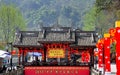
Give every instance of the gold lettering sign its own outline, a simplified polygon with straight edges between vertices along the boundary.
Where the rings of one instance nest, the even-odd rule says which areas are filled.
[[[54,49],[49,49],[47,53],[48,53],[48,58],[65,58],[65,50],[60,48],[52,48]]]

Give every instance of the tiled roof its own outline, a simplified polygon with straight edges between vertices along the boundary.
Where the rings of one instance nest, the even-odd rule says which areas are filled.
[[[95,46],[96,45],[97,37],[94,32],[85,32],[87,33],[83,32],[80,32],[76,35],[78,36],[77,41],[78,41],[78,45],[83,46]]]
[[[93,31],[85,31],[77,30],[73,30],[69,28],[64,28],[64,27],[62,28],[61,26],[60,30],[58,27],[57,29],[53,28],[52,29],[51,26],[49,30],[47,27],[44,29],[44,26],[42,30],[41,28],[41,31],[20,31],[20,32],[16,34],[16,38],[13,44],[15,45],[13,46],[42,46],[41,42],[42,43],[53,42],[70,42],[71,44],[73,43],[78,46],[95,46],[95,44],[97,40],[97,36],[95,32]],[[48,30],[46,30],[47,28],[48,29]]]
[[[92,37],[81,37],[83,38],[79,38],[78,41],[78,45],[83,46],[95,46],[95,43],[92,39],[91,41]]]
[[[75,33],[70,33],[66,31],[46,31],[43,38],[38,37],[38,41],[45,42],[58,42],[69,41],[67,42],[71,41],[75,41]],[[39,34],[39,36],[40,36],[40,35]]]
[[[29,31],[25,32],[27,31],[22,31],[16,34],[16,38],[13,44],[15,46],[41,46],[43,45],[39,44],[37,39],[38,37],[38,32],[34,31],[36,32],[32,31],[33,32]]]

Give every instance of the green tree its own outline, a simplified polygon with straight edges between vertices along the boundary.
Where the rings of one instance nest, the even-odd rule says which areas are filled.
[[[110,9],[111,3],[112,5],[112,0],[96,0],[95,4],[97,7],[97,12],[99,12],[103,10],[107,10]]]
[[[25,21],[20,11],[18,11],[20,10],[15,7],[16,6],[3,4],[0,6],[0,30],[1,34],[2,38],[1,36],[2,40],[4,40],[6,43],[11,42],[14,40],[16,28],[23,29],[27,28],[26,27]]]
[[[86,15],[84,16],[83,25],[84,23],[83,30],[89,31],[92,30],[95,30],[96,20],[96,8],[94,7],[92,8],[91,9],[87,14],[86,12]]]

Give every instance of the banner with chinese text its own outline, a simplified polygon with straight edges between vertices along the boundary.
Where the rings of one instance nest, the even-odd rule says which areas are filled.
[[[25,67],[25,70],[24,75],[89,75],[90,74],[90,70],[89,67],[67,67],[69,66],[65,67],[59,66],[60,67],[56,66],[57,67],[53,66],[55,67],[50,66],[52,67]]]
[[[65,58],[65,50],[61,48],[53,48],[51,49],[52,48],[48,49],[48,50],[47,54],[48,58]]]

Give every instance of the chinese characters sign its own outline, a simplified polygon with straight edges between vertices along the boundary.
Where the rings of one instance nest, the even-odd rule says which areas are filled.
[[[48,49],[48,53],[47,51],[48,55],[48,58],[65,58],[65,50],[60,48],[54,48],[52,49]]]

